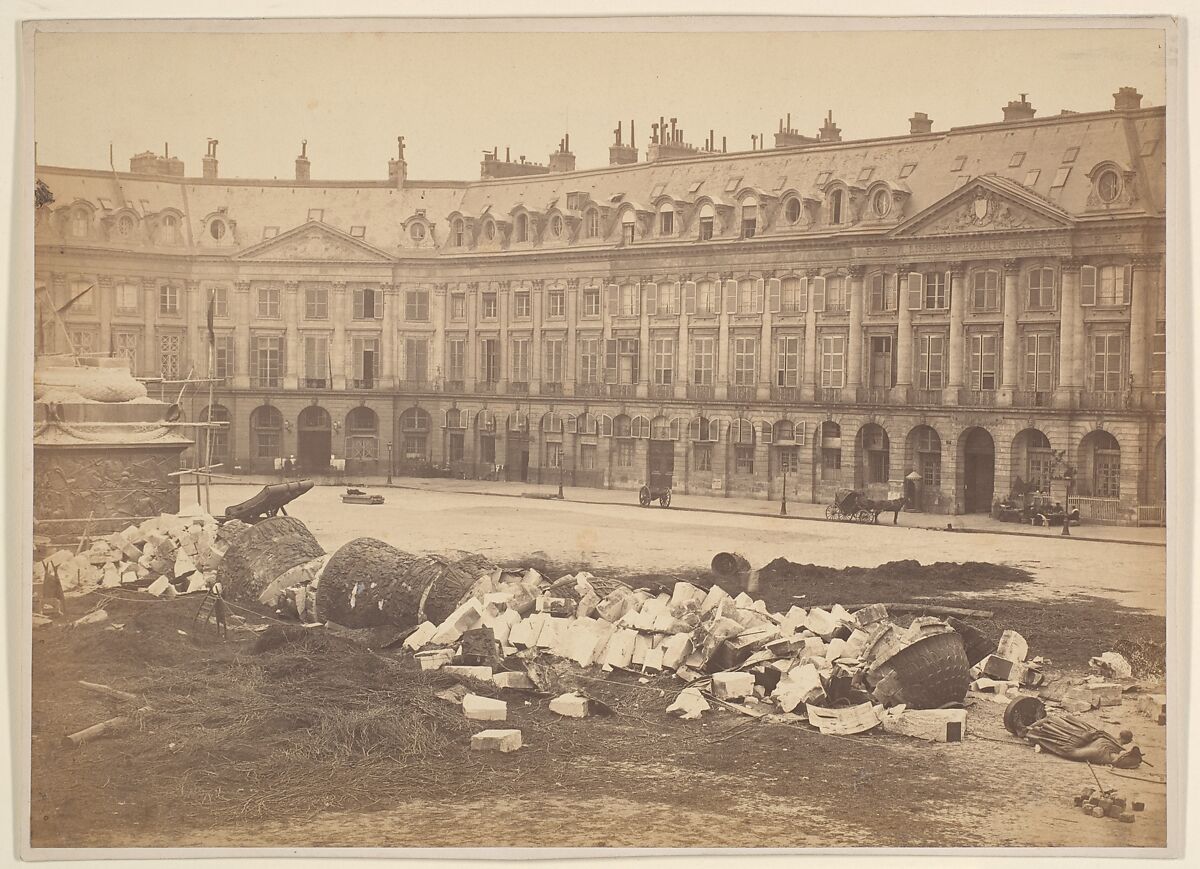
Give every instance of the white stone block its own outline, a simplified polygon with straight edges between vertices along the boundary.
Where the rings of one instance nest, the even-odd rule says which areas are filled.
[[[475,751],[494,751],[506,753],[518,750],[522,745],[522,734],[520,730],[512,729],[491,729],[473,735],[471,741],[471,749]]]
[[[416,628],[404,641],[403,647],[415,651],[419,650],[429,643],[438,630],[437,626],[431,622],[425,621]]]
[[[617,632],[610,640],[607,647],[604,662],[606,666],[627,668],[631,665],[634,646],[638,635],[636,631],[625,629]]]
[[[754,675],[747,672],[721,672],[712,675],[712,690],[715,697],[722,700],[732,700],[744,698],[753,694],[754,684]]]
[[[441,668],[444,673],[462,678],[472,678],[481,681],[490,682],[494,673],[490,666],[446,665]]]
[[[466,601],[445,619],[431,639],[432,644],[448,645],[457,641],[463,633],[478,626],[483,616],[483,610],[481,602],[473,598]]]
[[[550,702],[549,707],[550,711],[566,717],[579,718],[587,717],[589,709],[589,700],[573,692],[554,697]]]

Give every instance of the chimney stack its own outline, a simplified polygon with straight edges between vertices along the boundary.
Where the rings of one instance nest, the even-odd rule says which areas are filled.
[[[636,163],[638,159],[638,154],[634,137],[634,121],[631,120],[630,125],[629,144],[623,144],[622,129],[622,124],[619,120],[617,127],[614,131],[615,135],[615,143],[609,147],[609,165],[624,165]]]
[[[1036,111],[1026,99],[1027,95],[1022,92],[1020,101],[1011,101],[1003,108],[1004,122],[1011,122],[1029,120],[1034,118]]]
[[[306,156],[307,140],[302,140],[301,154],[295,159],[295,179],[298,181],[306,181],[310,180],[310,162]]]
[[[909,119],[910,125],[910,135],[922,134],[931,132],[932,126],[932,122],[926,113],[920,112],[915,112],[913,116]]]
[[[1119,88],[1118,92],[1113,94],[1114,102],[1114,109],[1118,111],[1123,111],[1136,110],[1140,108],[1143,96],[1133,87],[1124,86]]]
[[[549,164],[549,170],[551,174],[571,172],[575,171],[575,155],[570,151],[569,138],[569,133],[567,133],[560,142],[559,150],[550,155]]]
[[[218,162],[216,154],[216,148],[219,143],[217,139],[207,139],[207,149],[206,154],[202,159],[202,177],[206,179],[216,179],[218,176]]]
[[[818,134],[818,140],[822,142],[841,142],[841,131],[833,121],[832,116],[832,110],[828,110],[826,119]]]
[[[405,158],[405,136],[397,136],[398,155],[396,159],[389,160],[388,167],[388,173],[389,181],[397,187],[402,187],[406,181],[407,175],[407,164]]]

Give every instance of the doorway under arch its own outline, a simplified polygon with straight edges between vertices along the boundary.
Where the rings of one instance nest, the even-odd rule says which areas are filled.
[[[959,446],[961,474],[962,508],[965,513],[990,512],[994,494],[995,474],[995,444],[990,432],[980,427],[972,427],[965,430],[960,437]]]
[[[323,471],[329,468],[332,455],[332,423],[328,412],[320,406],[312,405],[303,409],[299,415],[297,423],[297,457],[298,469],[305,472]]]

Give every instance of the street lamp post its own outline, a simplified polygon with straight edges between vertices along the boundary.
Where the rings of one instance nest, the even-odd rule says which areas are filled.
[[[787,474],[789,462],[786,451],[781,450],[780,454],[783,467],[783,486],[779,516],[787,516]]]
[[[564,499],[564,493],[563,484],[565,460],[565,451],[560,445],[559,456],[559,474],[557,498],[561,500]]]
[[[1066,485],[1063,522],[1061,536],[1070,536],[1069,526],[1070,524],[1070,498],[1073,486],[1074,472],[1074,468],[1068,468],[1063,475]]]
[[[393,481],[393,445],[390,440],[387,445],[389,460],[387,482],[390,485]]]

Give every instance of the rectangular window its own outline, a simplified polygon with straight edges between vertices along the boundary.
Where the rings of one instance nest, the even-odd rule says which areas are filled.
[[[328,319],[328,289],[323,286],[305,286],[305,319],[314,320],[321,320]]]
[[[944,367],[946,343],[946,336],[941,334],[920,334],[919,339],[917,380],[918,389],[927,390],[941,390],[944,386]]]
[[[895,374],[893,362],[893,338],[889,335],[870,336],[870,366],[868,383],[871,388],[889,388],[895,384]]]
[[[843,278],[838,276],[832,276],[825,280],[824,310],[831,312],[843,312],[847,310],[847,298],[845,290],[845,282]]]
[[[278,336],[259,336],[255,338],[254,369],[258,387],[279,387],[283,369],[282,346],[282,338]]]
[[[1092,279],[1095,289],[1095,304],[1099,306],[1107,306],[1112,307],[1124,305],[1129,303],[1132,278],[1130,266],[1106,265],[1090,271],[1095,275]]]
[[[697,443],[693,445],[694,468],[696,471],[709,472],[712,470],[712,445],[708,443]]]
[[[653,342],[654,374],[654,384],[662,386],[667,386],[674,383],[675,356],[674,351],[675,340],[671,338],[655,338]]]
[[[844,384],[845,346],[846,337],[842,335],[823,335],[821,339],[821,388],[842,388]]]
[[[751,337],[734,337],[734,363],[733,380],[734,384],[743,386],[756,384],[758,377],[758,339]]]
[[[354,387],[370,389],[376,386],[379,374],[380,364],[379,339],[375,337],[361,336],[354,336],[352,340],[352,351],[354,367]],[[424,369],[424,362],[423,357],[419,365]]]
[[[234,336],[228,335],[216,335],[213,350],[214,377],[221,379],[227,379],[233,377],[236,373],[236,353]]]
[[[137,332],[115,332],[114,337],[114,342],[117,357],[125,359],[132,374],[137,374]]]
[[[870,312],[879,313],[894,310],[892,276],[882,273],[872,274],[870,281]]]
[[[1064,187],[1070,174],[1071,170],[1071,166],[1065,166],[1057,169],[1051,185],[1051,190],[1059,189]]]
[[[565,316],[566,312],[565,295],[565,291],[561,289],[551,289],[547,296],[547,316],[553,318],[560,318]]]
[[[522,337],[512,339],[511,356],[511,381],[518,383],[528,383],[530,379],[530,351],[531,343],[529,338]]]
[[[159,336],[160,350],[159,356],[160,364],[160,374],[164,380],[178,380],[184,375],[183,364],[183,335],[164,334]]]
[[[757,219],[757,206],[743,206],[742,231],[742,238],[752,238],[756,235]]]
[[[776,378],[775,385],[781,387],[795,387],[799,385],[801,350],[801,338],[797,336],[778,336],[776,347]]]
[[[627,338],[609,339],[605,341],[605,382],[620,384],[634,384],[638,383],[640,371],[639,366],[639,339]]]
[[[159,293],[159,310],[161,314],[174,315],[179,314],[179,291],[177,286],[168,283],[160,286]],[[73,307],[77,310],[84,310],[84,304],[90,297],[92,293],[88,293],[78,300]],[[79,294],[73,292],[73,297]]]
[[[529,291],[522,291],[513,292],[513,317],[516,319],[528,319],[531,315],[531,304]]]
[[[329,342],[327,336],[321,335],[305,335],[303,341],[303,387],[308,388],[325,388],[329,386],[330,368],[328,349]]]
[[[713,281],[700,281],[696,287],[696,314],[716,314],[719,309],[719,284]]]
[[[563,453],[563,444],[558,441],[546,441],[546,466],[553,469],[557,469],[563,467],[562,459]]]
[[[543,378],[548,383],[562,383],[565,375],[564,364],[564,355],[565,341],[560,338],[551,338],[544,340],[542,348],[544,367]]]
[[[925,310],[945,310],[948,306],[948,299],[945,273],[938,272],[924,274],[924,297],[923,301]]]
[[[498,311],[497,294],[494,292],[486,292],[481,294],[480,299],[480,318],[484,320],[496,320]]]
[[[94,310],[94,298],[97,290],[95,281],[87,279],[79,279],[71,282],[69,300],[73,300],[71,310],[77,312],[84,312]],[[166,313],[178,313],[178,292],[176,288],[172,288],[175,300],[175,309]]]
[[[621,468],[630,468],[633,466],[634,454],[634,442],[630,439],[622,439],[617,441],[617,466]]]
[[[591,471],[596,470],[596,456],[597,450],[595,444],[580,444],[580,470]]]
[[[260,286],[257,291],[257,317],[264,319],[278,319],[280,315],[280,292],[278,286]]]
[[[754,446],[739,446],[735,447],[735,474],[752,475],[754,472]]]
[[[600,314],[600,288],[596,286],[592,286],[583,288],[583,316],[588,317],[598,317]]]
[[[716,360],[716,339],[712,337],[692,337],[691,342],[691,383],[695,385],[712,385],[714,381],[714,375]]]
[[[136,313],[138,309],[139,285],[131,281],[121,281],[115,285],[115,306],[118,313]]]
[[[1053,310],[1055,303],[1055,271],[1050,268],[1035,268],[1027,273],[1027,287],[1026,306],[1027,310]]]
[[[671,281],[665,281],[658,284],[657,315],[679,315],[679,286],[677,282]]]
[[[421,384],[429,382],[429,342],[427,338],[421,337],[407,337],[404,343],[404,351],[405,379],[413,383]]]
[[[664,211],[660,213],[660,235],[674,235],[674,215],[673,211]]]
[[[587,338],[578,340],[579,354],[579,361],[578,382],[587,384],[600,383],[600,368],[599,347],[600,339],[594,338]]]
[[[620,305],[619,312],[621,316],[629,317],[634,316],[640,316],[640,288],[638,284],[634,283],[628,283],[621,286],[619,290],[619,295]]]
[[[495,338],[483,338],[480,343],[479,378],[481,382],[490,383],[498,383],[500,378],[499,340]]]
[[[1103,498],[1120,498],[1120,452],[1113,450],[1096,450],[1094,458],[1094,469],[1093,478],[1094,496]]]
[[[229,316],[228,295],[228,287],[224,286],[216,286],[210,288],[210,298],[212,302],[213,310],[213,314],[215,318],[226,318]]]
[[[624,244],[633,244],[635,240],[636,228],[634,222],[629,222],[622,225],[622,236]]]
[[[379,290],[369,287],[355,287],[353,298],[353,318],[358,320],[382,318],[383,310],[383,299],[382,294]]]
[[[831,480],[836,479],[840,476],[841,462],[841,448],[827,448],[823,447],[821,451],[821,476],[822,480]]]
[[[1030,448],[1027,455],[1027,478],[1026,482],[1036,487],[1037,491],[1049,492],[1055,463],[1052,449]]]
[[[755,313],[758,309],[756,295],[756,281],[747,279],[739,282],[737,286],[737,313],[744,314]]]
[[[457,321],[462,321],[466,320],[466,295],[460,293],[451,295],[451,319]]]
[[[71,339],[76,353],[83,355],[89,355],[96,352],[96,342],[97,338],[96,333],[89,330],[73,330],[71,333]]]
[[[1105,334],[1093,335],[1091,340],[1092,360],[1092,374],[1091,387],[1094,392],[1117,392],[1123,388],[1124,334]]]
[[[997,352],[999,337],[996,333],[977,333],[971,335],[970,364],[970,386],[973,390],[980,391],[995,390],[997,385]]]
[[[796,277],[789,277],[782,280],[780,288],[781,299],[780,310],[786,313],[798,313],[807,311],[807,280]]]
[[[711,240],[713,236],[713,217],[702,217],[699,221],[699,239],[702,241]]]
[[[1025,374],[1025,389],[1037,392],[1049,392],[1053,387],[1053,364],[1054,342],[1052,335],[1045,333],[1037,333],[1024,336]]]
[[[977,311],[999,311],[999,271],[991,269],[980,269],[971,273],[972,303],[973,309]]]
[[[1151,344],[1151,373],[1152,387],[1160,391],[1165,388],[1166,356],[1166,321],[1157,321]]]
[[[429,293],[427,289],[419,288],[406,291],[405,308],[405,320],[412,322],[427,322],[429,318]]]
[[[448,380],[461,381],[465,380],[466,366],[466,340],[462,338],[450,338],[447,342],[447,362]]]

